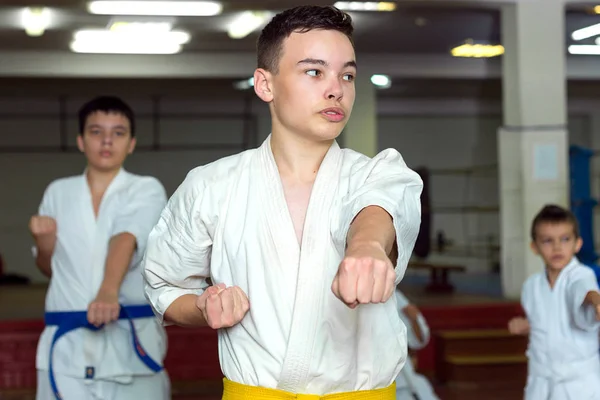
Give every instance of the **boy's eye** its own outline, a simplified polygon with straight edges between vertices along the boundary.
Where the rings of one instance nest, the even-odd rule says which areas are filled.
[[[320,72],[319,70],[309,70],[305,72],[310,76],[317,76],[321,73]]]
[[[350,82],[352,82],[354,80],[354,76],[351,74],[346,74],[345,76],[344,74],[344,79]]]

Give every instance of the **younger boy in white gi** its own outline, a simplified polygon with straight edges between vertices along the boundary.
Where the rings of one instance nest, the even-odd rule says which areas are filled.
[[[38,214],[32,217],[29,226],[35,241],[36,264],[45,275],[51,278],[46,300],[46,327],[39,341],[37,355],[37,400],[48,400],[60,398],[67,400],[128,400],[132,399],[159,400],[170,398],[168,378],[161,366],[166,352],[166,336],[163,328],[156,320],[144,297],[139,264],[150,232],[166,203],[166,193],[157,178],[129,174],[122,167],[127,155],[133,152],[136,143],[134,114],[127,104],[115,97],[99,97],[85,104],[79,112],[80,134],[77,139],[79,150],[86,155],[87,167],[83,174],[54,181],[46,189]]]
[[[417,351],[422,349],[429,343],[430,337],[430,332],[429,327],[425,319],[417,307],[409,301],[407,297],[397,288],[395,292],[397,307],[400,317],[406,327],[408,347],[409,350]],[[423,376],[417,373],[409,359],[396,380],[396,400],[439,400],[428,380]]]
[[[395,399],[394,381],[406,359],[406,335],[399,335],[403,326],[393,301],[389,300],[404,273],[419,230],[421,181],[395,150],[385,150],[372,159],[351,150],[341,150],[335,140],[349,119],[355,96],[356,61],[351,37],[352,27],[350,16],[332,7],[302,6],[278,14],[263,30],[258,42],[258,68],[254,75],[254,91],[271,108],[272,132],[262,146],[192,170],[169,202],[158,223],[150,235],[144,265],[147,297],[163,322],[185,326],[209,326],[218,330],[221,366],[225,376],[224,399],[284,399],[297,394],[327,395],[341,392],[344,399]],[[391,261],[389,256],[394,249],[399,256]],[[216,285],[208,289],[207,277]]]
[[[541,210],[533,221],[531,231],[531,249],[541,257],[545,265],[545,271],[530,276],[523,285],[521,301],[527,318],[516,317],[510,321],[508,327],[512,334],[529,335],[528,358],[528,374],[525,396],[525,400],[565,400],[600,399],[600,358],[599,354],[600,298],[598,284],[593,271],[579,262],[575,256],[582,244],[576,219],[570,211],[555,205],[548,205]]]

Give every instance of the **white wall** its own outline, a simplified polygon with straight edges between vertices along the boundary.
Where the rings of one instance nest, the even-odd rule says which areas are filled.
[[[489,243],[498,244],[499,236],[497,149],[496,132],[502,121],[502,116],[492,111],[486,114],[446,112],[442,104],[438,102],[436,107],[429,106],[435,111],[422,111],[417,114],[410,106],[407,115],[382,115],[379,119],[379,140],[380,148],[394,147],[401,151],[408,165],[414,168],[425,166],[431,170],[430,193],[432,212],[432,237],[439,229],[454,243],[447,256],[432,255],[438,259],[463,263],[472,271],[488,271],[491,264]],[[569,117],[570,143],[590,147],[589,116],[576,114]]]
[[[497,242],[498,226],[497,172],[494,168],[470,174],[457,171],[496,164],[496,132],[501,123],[499,102],[481,102],[474,99],[420,100],[380,99],[378,124],[380,148],[397,147],[411,167],[426,166],[432,170],[431,195],[434,215],[433,231],[441,230],[465,252],[481,253],[486,249],[481,246],[490,235]],[[85,161],[78,152],[5,152],[8,147],[44,146],[48,148],[59,148],[61,127],[57,97],[47,94],[43,97],[30,94],[26,97],[0,98],[0,251],[5,259],[8,272],[24,274],[36,281],[45,281],[35,268],[30,252],[31,241],[27,229],[28,218],[36,211],[44,189],[50,181],[59,177],[82,173]],[[213,145],[217,143],[240,146],[213,150],[138,151],[126,163],[126,169],[136,173],[154,175],[162,181],[170,195],[190,169],[241,150],[245,115],[243,97],[208,101],[175,94],[163,97],[157,114],[153,114],[154,105],[149,97],[126,97],[138,115],[138,138],[140,146],[153,144],[153,132],[158,128],[161,145]],[[570,118],[571,142],[592,146],[590,116],[593,111],[578,108]],[[248,125],[252,131],[251,146],[260,143],[270,131],[270,122],[264,106],[254,101],[252,122]],[[76,110],[88,97],[68,97],[66,104],[66,132],[69,145],[73,146],[77,133]],[[491,208],[485,212],[464,212],[458,208],[466,205]]]

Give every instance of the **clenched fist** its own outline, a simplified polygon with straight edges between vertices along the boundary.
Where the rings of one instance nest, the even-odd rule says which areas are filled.
[[[215,329],[231,327],[237,324],[243,319],[250,307],[248,299],[245,293],[238,286],[228,287],[223,284],[219,284],[214,286],[210,286],[204,293],[197,298],[196,305],[203,315],[207,323],[211,328]]]
[[[382,246],[375,244],[366,244],[353,248],[348,248],[345,257],[342,261],[332,284],[332,290],[335,296],[351,308],[355,308],[358,304],[379,303],[387,301],[392,295],[395,289],[395,281],[396,275],[393,265]]]
[[[56,234],[57,225],[55,220],[51,217],[35,215],[31,217],[29,224],[30,231],[34,237],[40,237],[54,235]]]
[[[516,335],[525,335],[529,334],[530,330],[530,326],[528,320],[522,317],[518,317],[511,319],[508,325],[508,329],[511,334]]]
[[[89,306],[88,309],[87,318],[89,323],[97,327],[104,325],[117,320],[119,316],[120,306],[118,300],[118,292],[108,292],[100,290],[95,299]]]

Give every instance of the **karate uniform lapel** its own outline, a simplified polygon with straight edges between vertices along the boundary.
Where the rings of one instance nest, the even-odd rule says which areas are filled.
[[[86,173],[84,173],[82,178],[83,182],[82,204],[80,205],[82,212],[82,223],[89,238],[90,251],[89,270],[89,280],[92,293],[89,293],[90,302],[97,296],[96,292],[100,286],[104,277],[105,265],[108,245],[107,241],[108,235],[104,230],[109,229],[112,221],[109,214],[110,208],[107,211],[107,205],[110,201],[110,196],[122,185],[125,180],[125,172],[122,168],[111,182],[107,188],[100,203],[97,216],[94,212],[92,195],[90,187],[88,183]],[[106,340],[105,333],[102,331],[95,332],[84,330],[84,346],[83,344],[84,355],[87,367],[94,367],[99,364],[104,355],[101,350],[105,345],[104,341]]]
[[[278,264],[283,267],[292,265],[297,268],[300,258],[300,247],[296,238],[293,222],[287,205],[279,172],[272,153],[269,137],[265,142],[260,149],[261,155],[260,159],[261,181],[262,185],[261,192],[262,199],[265,203],[263,208],[268,226],[268,230],[273,241],[277,258]]]
[[[342,162],[342,152],[335,141],[327,153],[319,169],[311,194],[305,220],[299,262],[295,297],[292,320],[286,355],[284,360],[278,388],[287,391],[296,392],[305,386],[312,357],[318,321],[321,316],[320,310],[324,293],[324,288],[330,286],[332,282],[327,282],[322,278],[328,264],[329,250],[331,243],[329,224],[329,216],[337,190]],[[289,232],[295,239],[293,225]]]

